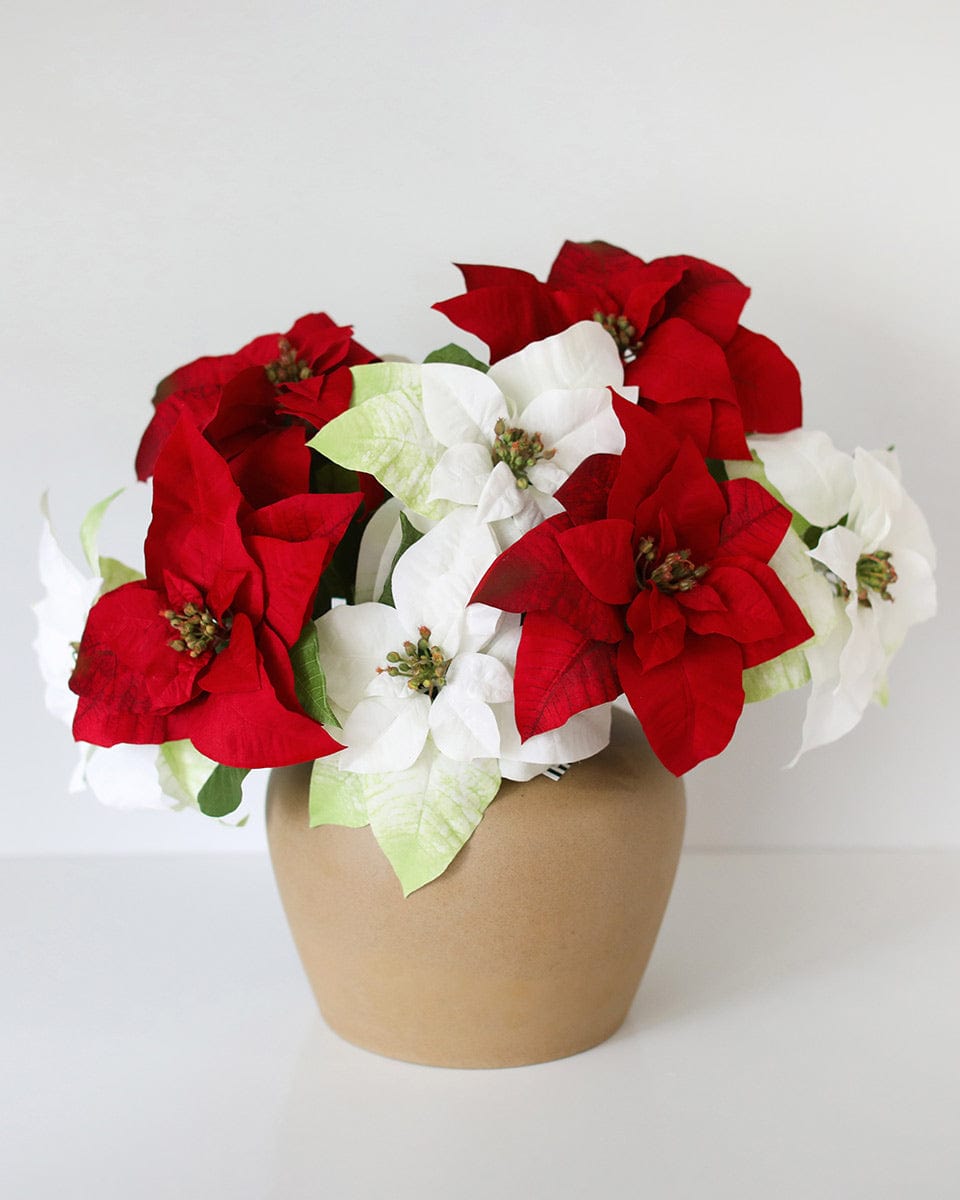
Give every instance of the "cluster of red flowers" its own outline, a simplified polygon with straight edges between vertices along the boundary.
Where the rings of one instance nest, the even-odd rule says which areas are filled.
[[[515,680],[517,720],[524,739],[557,727],[576,713],[626,693],[659,757],[677,774],[724,748],[743,705],[742,672],[804,641],[812,632],[768,562],[787,529],[790,514],[756,483],[724,480],[720,460],[747,457],[746,433],[786,431],[800,424],[801,408],[798,372],[774,343],[738,324],[749,291],[727,271],[684,255],[645,262],[606,243],[566,243],[544,283],[522,270],[484,266],[462,267],[467,292],[435,307],[489,345],[492,362],[587,318],[599,322],[616,342],[638,403],[613,399],[627,441],[622,455],[588,458],[557,495],[565,510],[532,530],[496,561],[473,598],[524,616]],[[325,494],[309,438],[350,404],[352,366],[377,361],[346,329],[320,313],[302,318],[285,334],[260,337],[235,354],[198,359],[163,380],[136,460],[139,478],[154,478],[154,511],[145,549],[146,578],[105,593],[90,612],[71,685],[80,698],[74,729],[77,740],[103,745],[188,739],[216,762],[240,768],[305,761],[337,750],[339,745],[299,703],[290,653],[313,616],[321,578],[352,521],[362,520],[383,498],[376,481],[359,477],[352,492]]]

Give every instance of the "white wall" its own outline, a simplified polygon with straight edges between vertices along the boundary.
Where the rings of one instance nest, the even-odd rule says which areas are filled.
[[[59,528],[70,533],[87,505],[127,480],[155,381],[199,353],[222,352],[317,307],[350,322],[371,348],[420,356],[454,332],[428,305],[459,290],[450,259],[513,264],[544,272],[563,238],[607,238],[648,257],[686,250],[730,267],[755,289],[745,322],[779,340],[802,369],[808,424],[827,428],[841,446],[897,444],[913,491],[928,513],[943,554],[940,619],[915,632],[894,671],[891,709],[872,712],[855,734],[782,773],[798,736],[801,700],[787,696],[747,713],[728,753],[691,776],[691,845],[960,845],[960,807],[955,780],[958,575],[954,527],[959,365],[957,283],[960,274],[957,62],[960,12],[954,3],[741,0],[605,5],[537,0],[459,5],[446,0],[337,4],[316,0],[138,0],[16,0],[6,5],[0,79],[4,113],[3,512],[9,527],[3,589],[5,648],[0,720],[6,766],[0,851],[260,849],[262,823],[237,833],[192,815],[113,814],[65,791],[74,752],[65,731],[45,714],[30,650],[38,492],[49,485]],[[117,546],[141,531],[114,520]]]

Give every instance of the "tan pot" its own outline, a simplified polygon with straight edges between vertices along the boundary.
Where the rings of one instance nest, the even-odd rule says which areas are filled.
[[[595,758],[576,765],[558,782],[542,776],[523,784],[506,782],[467,845],[441,877],[404,899],[398,882],[368,828],[308,827],[309,765],[274,770],[268,794],[267,825],[275,874],[292,933],[324,1018],[335,1032],[363,1048],[406,1061],[453,1067],[505,1067],[556,1059],[588,1049],[614,1034],[626,1016],[651,953],[668,900],[680,852],[685,812],[683,784],[660,766],[632,717],[615,711],[611,745]]]

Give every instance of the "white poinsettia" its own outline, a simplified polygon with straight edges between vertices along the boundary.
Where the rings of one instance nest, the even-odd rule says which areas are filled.
[[[597,453],[620,453],[625,437],[613,410],[610,387],[635,400],[636,388],[623,388],[623,364],[614,342],[598,323],[586,320],[498,362],[486,372],[454,363],[374,364],[353,369],[355,385],[351,409],[327,425],[310,444],[341,465],[373,474],[410,509],[426,518],[437,520],[459,505],[474,508],[480,520],[494,524],[500,546],[507,546],[546,517],[561,510],[553,495],[583,460]]]
[[[79,698],[68,687],[74,667],[75,646],[79,644],[90,608],[110,581],[123,582],[137,573],[97,554],[97,531],[106,509],[115,496],[94,507],[84,522],[80,538],[92,574],[86,575],[66,556],[52,532],[45,497],[42,505],[44,518],[39,547],[39,572],[45,595],[33,606],[38,625],[34,645],[45,686],[45,705],[53,715],[71,726]],[[161,746],[123,744],[108,748],[79,743],[80,758],[70,780],[69,789],[74,794],[89,789],[101,803],[113,808],[177,809],[196,805],[196,795],[216,765],[185,741]]]
[[[342,727],[335,733],[346,749],[315,764],[311,794],[311,823],[370,824],[408,893],[442,872],[469,837],[503,778],[530,779],[552,763],[573,761],[597,753],[609,741],[609,704],[576,716],[562,728],[520,744],[513,711],[513,679],[520,618],[469,601],[475,587],[500,550],[494,534],[472,509],[462,508],[445,517],[400,555],[389,579],[393,605],[372,601],[334,607],[316,621],[319,658],[325,673],[328,700]],[[374,535],[385,548],[378,557],[392,561],[390,535],[383,528]],[[368,545],[365,558],[378,559]]]
[[[789,506],[813,527],[817,541],[808,553],[833,590],[834,620],[812,644],[803,648],[813,685],[805,719],[800,752],[836,740],[857,725],[870,700],[885,701],[888,664],[902,643],[909,627],[933,616],[936,610],[935,551],[926,520],[902,486],[898,461],[893,451],[869,452],[859,447],[851,456],[838,451],[824,433],[798,430],[782,435],[750,438],[750,445],[763,464],[767,478]]]

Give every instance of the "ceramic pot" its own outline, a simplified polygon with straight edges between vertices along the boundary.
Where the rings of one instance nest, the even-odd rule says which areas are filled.
[[[413,1062],[452,1067],[504,1067],[561,1058],[590,1048],[614,1034],[627,1014],[652,951],[670,893],[681,848],[685,813],[684,788],[654,757],[633,717],[615,711],[612,744],[595,758],[577,764],[558,781],[541,776],[527,783],[505,782],[470,840],[444,874],[407,898],[368,828],[308,827],[309,765],[274,770],[268,792],[267,825],[275,876],[296,945],[325,1020],[342,1038],[377,1053]]]

